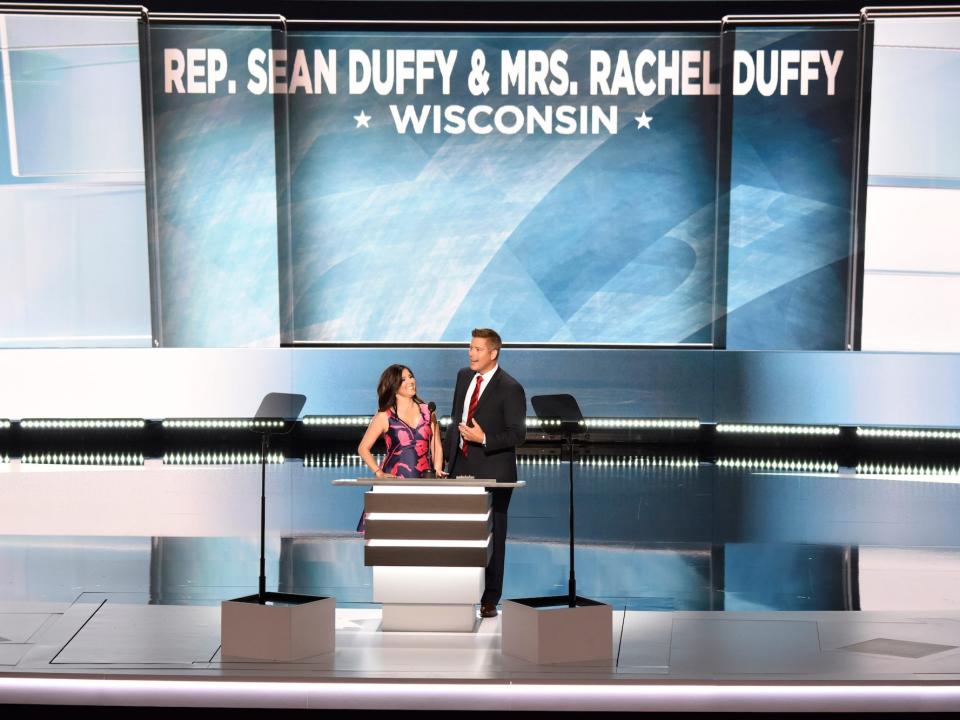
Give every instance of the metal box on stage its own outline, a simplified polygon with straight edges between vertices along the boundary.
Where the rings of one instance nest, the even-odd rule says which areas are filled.
[[[611,605],[578,597],[576,607],[569,607],[562,597],[503,600],[501,631],[502,653],[537,664],[548,664],[613,660],[613,617]]]
[[[221,658],[234,657],[275,661],[292,661],[332,652],[335,647],[335,601],[334,597],[314,598],[270,592],[268,604],[259,604],[257,595],[221,602]]]

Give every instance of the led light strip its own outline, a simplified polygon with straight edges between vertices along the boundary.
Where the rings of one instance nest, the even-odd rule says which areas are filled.
[[[175,453],[168,453],[163,456],[163,463],[169,465],[226,465],[259,464],[261,460],[260,454],[255,452],[179,452]],[[268,453],[266,459],[268,464],[283,464],[285,459],[282,453]]]
[[[526,427],[558,427],[562,424],[560,420],[545,419],[527,417],[525,421]]]
[[[621,712],[654,710],[697,712],[708,706],[714,711],[737,712],[760,711],[783,713],[789,711],[821,712],[833,710],[862,711],[910,711],[922,706],[927,711],[955,711],[960,699],[960,687],[953,684],[919,683],[915,681],[896,685],[858,684],[849,683],[825,685],[805,681],[729,682],[633,682],[616,679],[611,682],[425,682],[421,679],[386,682],[381,679],[369,682],[308,679],[296,682],[284,680],[179,679],[45,677],[0,676],[0,702],[11,704],[30,703],[87,706],[98,705],[177,707],[339,708],[461,710],[466,706],[477,710]]]
[[[11,427],[11,423],[9,420],[3,419],[1,420],[0,421],[0,429],[8,429]]]
[[[741,424],[720,423],[716,427],[717,432],[728,433],[761,434],[802,435],[840,435],[840,428],[836,426],[788,425]]]
[[[342,426],[347,427],[366,426],[371,420],[373,416],[305,416],[302,424],[310,426]]]
[[[589,466],[612,467],[633,467],[652,466],[675,467],[697,467],[699,463],[696,458],[688,457],[646,456],[627,456],[623,457],[586,457],[581,459],[581,464]]]
[[[719,458],[716,463],[718,467],[727,468],[754,468],[767,470],[837,472],[840,465],[836,462],[828,461],[793,459],[784,460],[780,459],[746,458]]]
[[[316,454],[308,455],[304,460],[304,467],[364,467],[363,459],[358,454]],[[372,457],[378,465],[383,462],[384,454],[374,454]]]
[[[348,467],[363,466],[363,462],[359,455],[355,454],[308,454],[304,459],[303,463],[304,467],[312,468],[327,467]],[[374,458],[378,465],[382,460],[382,455],[375,455]]]
[[[868,437],[897,438],[895,439],[941,439],[960,440],[960,430],[942,430],[898,428],[869,428],[857,427],[856,432],[857,436]]]
[[[487,547],[491,540],[492,535],[488,535],[487,540],[431,540],[409,539],[371,539],[366,541],[366,545],[370,547],[435,547],[439,548],[446,547],[483,548]]]
[[[378,485],[373,487],[373,491],[377,493],[396,494],[452,495],[475,494],[481,494],[485,493],[485,487],[461,486],[427,485]]]
[[[21,422],[21,428],[26,429],[110,429],[143,428],[146,424],[145,420],[139,419],[26,419]]]
[[[485,513],[468,514],[460,513],[407,513],[373,512],[365,514],[368,521],[379,520],[424,521],[464,521],[481,522],[489,519],[491,511]]]
[[[887,474],[910,475],[929,475],[933,476],[954,475],[960,475],[960,468],[956,467],[938,466],[922,466],[887,464],[874,463],[863,463],[856,466],[856,474]]]
[[[700,420],[657,418],[586,418],[579,424],[589,428],[648,428],[661,430],[696,429],[700,427]],[[303,425],[334,427],[355,427],[367,425],[372,419],[370,415],[309,415],[303,418]],[[527,427],[533,428],[546,427],[560,427],[563,423],[559,420],[542,419],[528,416],[525,421]],[[453,419],[448,414],[437,419],[442,427],[448,427],[453,424]]]
[[[606,428],[627,429],[632,428],[655,429],[697,429],[701,426],[699,420],[695,419],[640,418],[586,418],[583,422],[584,426],[590,428]]]
[[[699,459],[691,457],[648,456],[650,457],[639,457],[637,465],[644,466],[684,467],[689,468],[699,467]]]
[[[652,466],[675,467],[697,467],[700,463],[695,457],[645,456],[585,456],[578,459],[578,464],[585,466],[598,467],[635,467]],[[517,461],[519,466],[532,466],[559,465],[562,461],[558,456],[548,456],[546,457],[519,457]]]
[[[143,454],[120,453],[44,453],[42,454],[27,454],[22,457],[21,462],[25,464],[93,465],[114,466],[136,466],[145,464]]]
[[[284,428],[285,422],[281,420],[233,419],[171,419],[162,421],[162,426],[166,428],[187,429],[219,429],[242,428]]]
[[[523,456],[517,458],[517,464],[520,466],[535,466],[558,465],[562,462],[558,456],[544,456],[522,457]]]

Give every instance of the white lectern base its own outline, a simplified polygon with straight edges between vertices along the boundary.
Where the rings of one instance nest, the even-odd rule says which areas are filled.
[[[225,601],[221,605],[221,656],[248,658],[276,661],[291,661],[332,652],[335,647],[335,599],[331,597],[312,599],[305,602],[277,602],[263,606],[255,601],[256,595],[251,597]]]
[[[517,600],[506,600],[502,602],[501,645],[503,653],[537,664],[613,660],[613,626],[612,605],[577,597],[578,605],[572,608],[566,605],[565,598],[533,598]]]
[[[373,566],[373,600],[383,604],[383,618],[381,626],[382,631],[475,632],[477,622],[475,604],[479,602],[484,589],[484,568],[415,566],[397,567]]]
[[[478,622],[475,605],[383,604],[381,630],[388,631],[454,632],[471,632],[475,630]]]

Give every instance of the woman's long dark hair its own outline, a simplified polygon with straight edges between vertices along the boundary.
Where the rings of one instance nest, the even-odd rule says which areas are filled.
[[[398,364],[394,364],[387,367],[381,375],[377,390],[379,411],[385,411],[392,408],[396,414],[396,400],[397,392],[403,381],[402,376],[403,370],[407,370],[413,376],[413,372],[406,366]],[[421,405],[423,401],[416,395],[412,399],[417,403]]]

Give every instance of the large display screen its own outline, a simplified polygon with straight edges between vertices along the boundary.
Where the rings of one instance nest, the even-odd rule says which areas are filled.
[[[719,45],[717,34],[359,34],[291,30],[288,36],[288,67],[314,73],[312,92],[289,89],[294,336],[296,341],[459,342],[478,326],[496,327],[513,342],[564,343],[710,343],[713,288]]]
[[[708,346],[741,349],[842,349],[847,335],[857,64],[857,21],[721,30],[721,24],[629,25],[604,33],[570,27],[544,32],[465,25],[453,32],[353,29],[339,24],[240,19],[124,18],[120,35],[109,22],[90,35],[84,23],[23,15],[1,23],[4,103],[0,127],[10,140],[1,164],[3,226],[13,230],[0,270],[6,286],[20,289],[0,313],[0,336],[6,344],[120,344],[193,347],[462,343],[473,327],[496,327],[508,343],[550,346]],[[30,32],[56,36],[57,53],[37,49]],[[79,288],[65,299],[46,290],[63,279]],[[57,212],[68,199],[78,207],[76,216]]]

